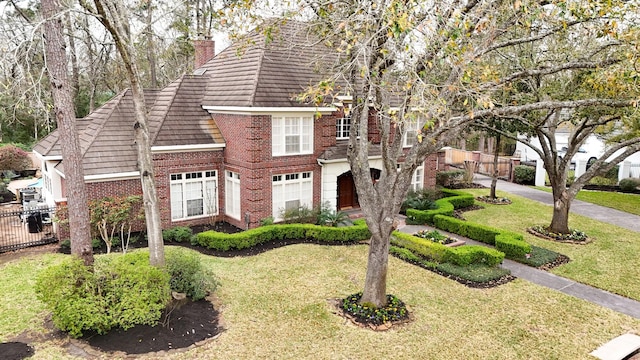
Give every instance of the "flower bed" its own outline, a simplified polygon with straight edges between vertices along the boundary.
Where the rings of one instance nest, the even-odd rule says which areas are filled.
[[[451,247],[460,246],[465,244],[465,241],[460,240],[448,236],[443,234],[436,230],[422,230],[412,234],[414,236],[428,240],[432,242],[437,243]]]

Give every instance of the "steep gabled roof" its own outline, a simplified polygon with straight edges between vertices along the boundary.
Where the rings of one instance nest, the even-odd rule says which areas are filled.
[[[210,78],[208,89],[203,101],[204,106],[272,107],[306,107],[313,106],[295,101],[296,96],[303,92],[306,87],[328,76],[332,63],[337,59],[337,53],[328,50],[323,44],[300,23],[293,21],[288,21],[275,32],[272,39],[259,32],[255,32],[243,40],[233,44],[204,65],[200,70],[205,72]],[[317,69],[324,69],[324,73]]]
[[[162,90],[144,90],[145,101],[149,110],[149,128],[153,146],[185,146],[203,144],[218,144],[225,143],[217,127],[207,112],[200,105],[208,80],[203,76],[187,75],[180,78]],[[134,121],[133,101],[131,92],[127,89],[84,118],[78,119],[76,123],[82,155],[85,176],[132,172],[137,171],[137,155],[135,146],[133,125]],[[36,145],[33,150],[44,156],[61,156],[58,130],[55,130]]]

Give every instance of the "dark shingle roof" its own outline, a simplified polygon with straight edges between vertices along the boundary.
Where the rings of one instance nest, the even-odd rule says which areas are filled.
[[[149,128],[153,146],[180,146],[202,144],[215,144],[224,142],[217,127],[207,112],[201,108],[200,103],[206,87],[207,81],[204,76],[187,75],[180,78],[162,90],[145,90],[145,101],[149,110]],[[127,89],[110,100],[101,107],[82,119],[78,119],[76,123],[81,150],[83,155],[84,176],[130,172],[137,171],[137,156],[134,140],[133,122],[134,116],[131,92]],[[56,130],[46,137],[35,146],[33,150],[45,156],[61,156],[58,131]]]
[[[306,87],[327,77],[328,73],[322,73],[317,69],[331,69],[331,65],[336,59],[336,54],[330,51],[307,29],[298,22],[290,21],[279,27],[270,41],[263,33],[255,32],[246,39],[235,43],[216,56],[202,67],[210,77],[210,82],[203,102],[205,106],[275,107],[290,107],[313,106],[296,101],[295,97],[302,92]]]

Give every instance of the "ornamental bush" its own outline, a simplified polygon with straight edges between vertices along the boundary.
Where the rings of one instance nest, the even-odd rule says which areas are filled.
[[[81,260],[71,256],[60,264],[45,269],[37,278],[35,288],[37,296],[51,311],[54,324],[60,329],[68,332],[71,337],[81,337],[85,331],[94,331],[101,335],[113,328],[127,329],[139,324],[154,325],[159,321],[162,311],[170,299],[169,275],[164,271],[149,264],[148,253],[138,251],[125,254],[114,254],[96,257],[93,270],[85,266]]]
[[[162,230],[162,236],[165,241],[184,242],[189,242],[193,235],[193,231],[191,228],[184,226],[176,226],[169,229]]]
[[[238,233],[232,234],[221,233],[211,230],[197,234],[194,243],[211,249],[223,251],[244,249],[272,241],[306,239],[329,243],[352,243],[369,239],[371,234],[364,220],[359,219],[354,221],[352,226],[336,227],[332,227],[309,224],[283,224],[263,226]]]
[[[622,192],[633,192],[639,185],[640,187],[640,179],[634,178],[626,178],[621,180],[620,179],[619,186]]]
[[[171,290],[180,293],[184,293],[191,299],[195,301],[202,299],[210,293],[214,292],[218,285],[218,283],[212,272],[203,266],[199,254],[191,250],[178,247],[168,247],[166,250],[166,269],[170,276],[170,284]]]
[[[519,184],[532,185],[535,183],[535,178],[536,168],[531,166],[523,165],[517,165],[514,169],[514,181]]]

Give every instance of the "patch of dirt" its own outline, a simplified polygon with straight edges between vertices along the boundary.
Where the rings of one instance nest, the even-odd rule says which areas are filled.
[[[568,256],[561,254],[559,254],[559,255],[555,260],[551,262],[538,267],[538,269],[546,271],[548,271],[556,267],[566,264],[570,262],[570,258]]]
[[[0,343],[0,355],[3,360],[21,360],[29,357],[34,354],[34,349],[29,345],[25,343],[19,342],[6,342],[4,343]]]
[[[189,301],[183,305],[172,310],[165,311],[158,326],[138,325],[125,331],[121,329],[114,329],[103,335],[93,334],[88,334],[82,338],[87,344],[104,352],[123,352],[127,354],[138,354],[186,348],[217,335],[223,330],[218,321],[218,314],[211,301],[204,300],[194,302]]]

